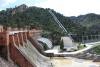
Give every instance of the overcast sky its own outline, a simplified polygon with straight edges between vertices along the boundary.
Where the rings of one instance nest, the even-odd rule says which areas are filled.
[[[36,6],[45,8],[49,8],[53,9],[58,12],[66,16],[74,16],[83,15],[89,13],[93,13],[100,14],[100,0],[0,0],[0,10],[7,9],[5,8],[13,7],[23,4],[25,4],[29,6]]]

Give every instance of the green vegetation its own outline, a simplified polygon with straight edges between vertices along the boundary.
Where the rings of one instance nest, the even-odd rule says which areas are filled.
[[[63,40],[61,40],[60,45],[60,49],[63,50],[64,48]]]
[[[51,9],[47,9],[36,7],[32,6],[34,7],[27,7],[26,5],[22,5],[20,6],[19,6],[15,8],[9,8],[6,10],[0,11],[0,24],[6,26],[17,27],[22,28],[31,26],[36,27],[40,27],[38,28],[43,29],[43,31],[42,36],[47,37],[51,39],[55,45],[58,44],[59,44],[61,36],[64,35],[62,36],[67,35],[61,30],[63,29],[60,29],[56,22],[55,22],[53,18],[48,11],[49,10]],[[83,31],[84,29],[85,31],[85,28],[78,24],[74,23],[69,19],[71,18],[66,17],[61,14],[56,12],[53,10],[52,10],[55,15],[56,15],[59,20],[64,26],[68,31],[69,32],[74,34],[75,33],[79,33]],[[23,10],[22,8],[23,6]]]
[[[100,45],[94,48],[93,49],[94,52],[98,55],[100,55]]]
[[[78,50],[85,48],[87,46],[85,44],[81,44],[81,43],[77,46],[78,48]]]
[[[91,14],[81,15],[77,17],[72,16],[74,17],[70,17],[71,20],[75,22],[80,24],[88,29],[88,31],[92,31],[90,32],[95,31],[93,32],[98,31],[100,32],[99,29],[100,31],[100,15],[95,14],[93,13],[89,13]]]

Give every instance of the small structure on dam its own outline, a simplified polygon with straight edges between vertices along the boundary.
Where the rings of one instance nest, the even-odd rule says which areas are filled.
[[[53,47],[52,43],[49,39],[41,37],[37,39],[39,41],[37,42],[43,43],[41,44],[45,47],[43,48],[51,49]]]

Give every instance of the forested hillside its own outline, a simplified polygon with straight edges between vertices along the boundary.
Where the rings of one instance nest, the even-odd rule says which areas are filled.
[[[17,27],[21,28],[20,27],[22,28],[28,26],[33,26],[41,28],[43,30],[43,34],[42,35],[56,40],[59,39],[60,41],[60,36],[61,36],[63,35],[64,37],[64,33],[57,24],[54,20],[53,18],[48,11],[49,10],[51,10],[51,9],[47,9],[36,7],[35,6],[29,7],[24,4],[17,7],[13,8],[8,8],[5,10],[0,11],[0,24],[4,25],[5,26]],[[54,11],[53,12],[64,26],[68,31],[68,32],[74,34],[81,33],[86,30],[85,29],[85,28],[80,25],[76,23],[72,23],[74,22],[70,20],[70,18],[64,16],[59,13],[58,13],[53,10],[51,11]]]
[[[96,31],[100,32],[100,15],[95,14],[93,13],[89,13],[91,14],[81,15],[77,17],[73,16],[74,17],[70,17],[70,18],[73,22],[78,23],[90,30],[92,31]]]

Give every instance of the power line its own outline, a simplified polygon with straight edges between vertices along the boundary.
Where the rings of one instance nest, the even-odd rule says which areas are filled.
[[[57,18],[51,10],[49,10],[49,12],[53,17],[55,21],[56,21],[59,26],[63,31],[64,32],[73,40],[71,36],[65,28]]]

